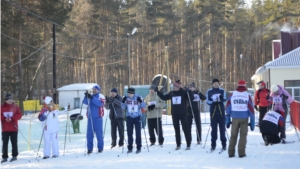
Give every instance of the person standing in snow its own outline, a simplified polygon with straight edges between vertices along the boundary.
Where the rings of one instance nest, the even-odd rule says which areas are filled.
[[[126,115],[126,122],[128,141],[128,149],[127,153],[132,153],[133,145],[133,128],[135,128],[136,138],[135,142],[137,146],[137,149],[136,154],[140,153],[141,151],[142,144],[141,139],[141,109],[146,107],[145,101],[144,103],[141,98],[138,94],[135,94],[135,89],[131,87],[129,88],[128,89],[127,94],[122,100],[122,109],[125,109]]]
[[[281,112],[277,110],[278,111],[271,111],[267,112],[262,121],[260,127],[261,134],[266,146],[270,145],[269,144],[273,145],[281,142],[281,140],[279,136],[280,129],[283,125],[284,121],[283,116],[283,112]]]
[[[238,153],[240,158],[246,157],[246,153],[245,152],[247,140],[248,126],[248,119],[250,116],[250,127],[251,131],[253,131],[255,126],[254,109],[251,97],[247,92],[246,83],[243,79],[238,82],[238,86],[237,88],[228,98],[228,100],[226,106],[226,127],[229,128],[232,123],[231,131],[230,144],[229,142],[228,154],[230,158],[235,156],[235,147],[237,142],[237,138],[240,132],[240,137],[238,145]],[[231,118],[232,118],[232,122],[231,123]]]
[[[196,132],[197,130],[196,134],[197,140],[197,144],[200,144],[202,139],[202,132],[201,123],[200,108],[200,100],[204,101],[205,99],[206,101],[206,96],[201,93],[200,91],[196,90],[194,81],[189,86],[189,90],[191,90],[194,96],[194,100],[192,102],[191,100],[192,109],[189,105],[188,110],[188,128],[190,131],[188,132],[191,132],[192,124],[193,120],[193,116],[195,116]],[[194,114],[194,115],[192,114],[193,112]],[[198,135],[199,133],[199,137]]]
[[[173,126],[175,130],[175,134],[176,142],[177,146],[176,146],[175,150],[179,150],[181,147],[181,145],[180,123],[181,123],[184,133],[187,145],[186,150],[190,150],[191,142],[191,133],[189,132],[187,120],[187,115],[189,102],[189,98],[190,96],[190,100],[194,100],[194,96],[192,92],[190,91],[186,91],[181,88],[181,84],[180,80],[178,80],[173,83],[173,91],[171,91],[167,94],[165,96],[162,92],[158,91],[158,87],[155,87],[155,91],[160,98],[161,99],[166,101],[167,100],[171,100],[171,110],[172,116]]]
[[[110,97],[106,96],[106,100],[105,107],[108,109],[110,109],[109,116],[109,117],[111,121],[111,137],[112,139],[111,148],[115,147],[117,143],[117,131],[118,129],[119,137],[119,141],[118,143],[119,147],[123,146],[124,144],[124,113],[123,113],[121,104],[122,102],[122,98],[119,94],[118,96],[118,91],[116,88],[112,88],[110,93]]]
[[[266,84],[262,81],[258,83],[259,87],[259,91],[258,89],[255,93],[254,100],[254,107],[258,112],[259,110],[259,121],[258,126],[259,126],[263,118],[267,112],[270,104],[269,98],[270,96],[270,90],[266,88]],[[258,106],[260,107],[257,107]]]
[[[156,86],[152,84],[150,87],[150,94],[145,97],[145,102],[147,105],[148,106],[146,110],[148,122],[148,130],[149,132],[151,145],[150,146],[154,145],[156,141],[155,132],[155,130],[158,136],[158,142],[162,147],[164,140],[162,126],[162,120],[161,122],[162,112],[163,107],[164,109],[165,103],[165,102],[160,99],[157,95],[157,94],[154,90]]]
[[[22,114],[19,107],[15,104],[14,103],[12,95],[8,94],[5,97],[5,103],[1,105],[1,109],[2,139],[2,159],[1,163],[6,162],[7,162],[8,154],[8,143],[10,139],[12,146],[12,158],[9,162],[15,161],[17,160],[18,152],[18,143],[17,145],[18,139],[18,120],[22,119]]]
[[[209,106],[210,104],[210,114],[211,124],[210,124],[212,129],[211,134],[211,151],[215,150],[216,146],[217,134],[217,127],[219,123],[220,137],[220,139],[222,143],[222,149],[226,151],[226,142],[227,140],[225,136],[225,116],[224,103],[222,103],[226,101],[226,93],[224,89],[220,88],[220,84],[218,79],[213,79],[212,81],[212,85],[213,87],[209,89],[206,93],[206,97],[207,99],[206,101]]]
[[[285,123],[288,112],[287,102],[288,104],[292,104],[290,103],[294,102],[294,100],[289,93],[285,90],[283,86],[277,85],[272,85],[271,87],[271,91],[270,98],[273,105],[273,111],[279,111],[284,113],[283,117],[284,119],[283,125],[280,130],[280,136],[282,143],[285,143],[286,139],[285,127]]]
[[[46,96],[44,100],[44,105],[40,112],[38,116],[38,118],[42,123],[44,142],[44,155],[43,159],[47,159],[50,158],[51,150],[52,152],[52,158],[57,158],[59,155],[58,137],[59,123],[58,119],[58,115],[64,112],[57,110],[51,97],[50,96]],[[65,112],[67,109],[67,107],[65,107]]]
[[[87,154],[88,154],[92,153],[93,149],[93,143],[94,133],[96,134],[97,142],[98,153],[104,152],[103,151],[104,147],[103,128],[103,121],[102,117],[104,116],[104,109],[103,107],[105,102],[105,98],[101,98],[100,90],[100,86],[99,85],[95,85],[92,89],[93,94],[91,95],[90,93],[86,92],[83,101],[84,104],[88,105],[87,110],[88,125],[87,128],[87,147],[88,149]]]

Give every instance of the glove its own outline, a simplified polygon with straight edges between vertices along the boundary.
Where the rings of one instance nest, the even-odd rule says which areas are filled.
[[[124,104],[127,99],[127,97],[125,95],[122,100],[122,104],[123,102]]]
[[[156,86],[154,89],[155,93],[156,92],[158,91],[158,87]]]
[[[257,112],[258,110],[258,108],[256,104],[254,107]]]
[[[220,101],[221,103],[224,99],[224,96],[223,95],[219,95]]]
[[[231,123],[232,125],[231,119],[229,115],[226,115],[226,127],[229,128],[230,126]]]
[[[109,101],[109,97],[107,96],[105,96],[105,99],[108,103]]]
[[[88,97],[88,93],[89,94],[87,90],[84,94],[87,98]]]
[[[94,97],[92,95],[88,93],[87,96],[88,98],[92,99]]]
[[[272,104],[268,105],[268,108],[266,109],[271,110],[272,108]]]
[[[137,100],[139,103],[142,103],[142,101],[140,97],[138,95]]]
[[[155,107],[154,103],[153,105],[149,105],[148,108],[149,111],[154,109]]]
[[[250,120],[249,126],[250,126],[251,131],[254,131],[255,124],[255,120],[253,119],[254,120]]]

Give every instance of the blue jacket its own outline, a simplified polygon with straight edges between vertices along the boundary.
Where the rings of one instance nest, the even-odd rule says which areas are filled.
[[[223,96],[223,99],[219,101],[221,102],[225,102],[226,100],[226,93],[224,89],[222,88],[209,88],[211,89],[207,90],[206,95],[206,100],[207,104],[211,106],[213,103],[213,101],[212,96],[216,94],[219,94]]]
[[[142,97],[136,94],[134,94],[133,98],[129,98],[128,94],[127,96],[126,94],[127,99],[126,99],[125,103],[122,103],[122,109],[125,109],[126,114],[126,118],[127,117],[135,118],[141,116],[142,112],[141,114],[141,109],[146,107],[146,103],[144,102],[143,102],[139,104],[138,100],[137,102],[137,97],[140,97],[142,100]],[[138,107],[136,111],[134,109],[130,110],[128,110],[128,106],[132,105],[133,102],[133,105],[139,106]]]
[[[252,99],[249,94],[248,105],[247,103],[248,110],[246,111],[232,111],[232,106],[231,101],[232,93],[228,98],[228,100],[226,106],[226,114],[232,117],[233,118],[249,118],[249,116],[251,120],[254,120],[254,108],[253,104]]]
[[[100,99],[100,93],[95,93],[97,94],[93,94],[93,98],[91,99],[87,99],[86,95],[83,100],[83,103],[87,105],[88,105],[90,101],[90,112],[89,110],[89,106],[87,109],[88,115],[87,113],[88,117],[101,117],[103,116],[102,107],[104,104]]]

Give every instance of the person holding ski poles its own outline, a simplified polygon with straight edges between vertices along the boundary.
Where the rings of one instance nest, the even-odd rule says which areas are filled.
[[[122,109],[125,109],[126,117],[127,136],[128,138],[128,149],[127,153],[132,153],[133,145],[133,128],[135,128],[136,138],[135,142],[137,146],[137,149],[136,154],[140,153],[141,151],[142,144],[141,139],[141,109],[146,107],[145,101],[144,103],[141,98],[138,94],[135,94],[135,89],[131,87],[129,89],[128,87],[127,95],[124,96],[122,100]]]
[[[22,117],[22,112],[21,112],[19,107],[14,103],[12,95],[8,94],[5,97],[5,102],[1,106],[1,113],[2,133],[2,159],[1,163],[6,162],[7,162],[8,156],[8,143],[10,139],[12,146],[12,158],[10,162],[16,161],[17,160],[18,152],[18,143],[17,145],[18,139],[18,122]]]
[[[124,113],[123,113],[121,104],[122,102],[122,98],[119,94],[118,96],[118,91],[116,88],[112,88],[110,94],[109,98],[108,96],[104,97],[106,98],[105,108],[110,109],[109,116],[109,117],[111,121],[111,137],[112,139],[111,148],[115,147],[117,142],[117,131],[118,129],[119,136],[119,140],[118,144],[120,148],[121,147],[124,145]]]
[[[255,126],[254,109],[254,108],[251,97],[247,92],[246,83],[243,79],[238,82],[238,86],[237,88],[228,98],[228,100],[226,106],[226,127],[229,128],[231,123],[233,123],[232,124],[231,131],[230,144],[229,142],[228,154],[230,158],[235,156],[235,148],[237,141],[238,134],[240,133],[240,137],[238,145],[238,153],[240,158],[246,157],[246,153],[245,152],[247,140],[248,126],[248,119],[250,116],[250,127],[251,131],[253,131]],[[232,118],[232,122],[231,122],[231,118]]]
[[[149,132],[151,145],[149,146],[153,146],[154,145],[156,141],[155,132],[155,130],[158,136],[158,142],[160,146],[162,146],[164,141],[162,126],[162,120],[161,122],[162,112],[163,107],[164,109],[165,104],[166,103],[159,98],[154,90],[156,86],[152,84],[150,87],[150,93],[145,98],[145,102],[147,105],[148,106],[146,111],[147,111],[148,126],[148,130]]]
[[[50,158],[51,151],[52,149],[52,158],[57,158],[59,155],[58,137],[59,123],[58,119],[58,115],[68,110],[66,106],[64,111],[61,111],[57,110],[51,97],[50,96],[46,96],[44,100],[44,104],[38,116],[38,118],[42,123],[43,133],[42,131],[42,136],[44,139],[44,155],[43,159],[47,159]]]
[[[194,118],[196,126],[196,130],[197,144],[200,144],[202,139],[202,132],[201,123],[200,108],[199,104],[201,99],[202,101],[206,100],[206,96],[201,93],[200,91],[196,90],[194,81],[189,86],[189,90],[193,93],[194,97],[194,100],[191,101],[191,106],[188,107],[188,125],[189,125],[188,129],[190,130],[189,132],[191,133],[192,124],[193,122],[193,118]],[[192,109],[191,107],[192,105]]]
[[[285,90],[283,86],[277,85],[272,85],[271,87],[271,91],[270,98],[273,105],[273,111],[278,111],[283,112],[283,116],[284,120],[283,126],[280,129],[280,138],[282,142],[282,143],[286,143],[285,124],[288,111],[287,103],[290,104],[293,102],[294,102],[294,100],[289,93]]]
[[[88,148],[87,154],[91,154],[93,150],[94,145],[93,144],[94,133],[96,134],[97,142],[98,153],[104,152],[103,151],[104,147],[103,128],[103,121],[102,117],[104,116],[104,111],[103,107],[105,102],[105,99],[101,98],[100,95],[100,87],[99,85],[95,85],[94,87],[93,85],[92,92],[93,94],[86,92],[83,101],[84,104],[88,105],[87,110],[87,116],[88,120],[87,129],[87,136],[86,134],[87,142],[87,150]]]
[[[214,151],[216,147],[217,133],[217,127],[219,123],[220,137],[220,138],[222,145],[222,150],[226,150],[226,144],[227,140],[225,134],[225,116],[224,103],[222,103],[226,101],[226,93],[224,89],[220,88],[220,84],[218,79],[213,79],[212,81],[212,85],[213,87],[208,90],[207,89],[206,96],[207,100],[206,101],[209,106],[210,104],[210,114],[211,124],[210,124],[212,129],[211,134],[211,151]]]
[[[191,142],[191,134],[188,129],[187,116],[187,110],[189,102],[189,99],[194,101],[194,96],[192,92],[184,90],[182,89],[180,80],[176,80],[173,84],[173,91],[171,91],[167,94],[165,96],[162,92],[158,91],[158,87],[155,87],[154,91],[158,93],[157,94],[160,98],[162,100],[171,100],[171,110],[172,116],[173,126],[175,130],[175,134],[176,142],[177,146],[176,146],[175,150],[179,150],[181,147],[181,145],[180,122],[185,136],[186,142],[187,145],[186,150],[190,150]]]
[[[267,112],[270,104],[269,98],[270,96],[270,90],[266,88],[266,84],[262,81],[258,83],[259,87],[259,91],[258,89],[255,93],[254,100],[254,107],[258,112],[259,110],[259,121],[258,126],[259,126],[263,118]],[[258,106],[260,107],[257,107]]]

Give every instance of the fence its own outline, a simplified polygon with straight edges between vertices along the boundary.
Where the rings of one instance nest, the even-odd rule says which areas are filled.
[[[300,103],[294,102],[290,105],[290,107],[291,123],[296,127],[299,132],[300,130]]]

